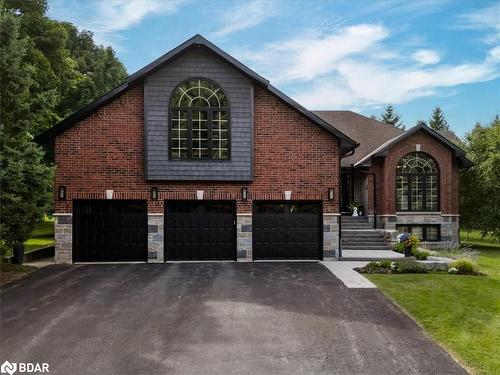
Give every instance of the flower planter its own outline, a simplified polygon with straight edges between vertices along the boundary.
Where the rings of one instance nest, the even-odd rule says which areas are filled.
[[[407,246],[405,247],[404,248],[404,256],[407,257],[411,257],[412,255],[412,246]]]

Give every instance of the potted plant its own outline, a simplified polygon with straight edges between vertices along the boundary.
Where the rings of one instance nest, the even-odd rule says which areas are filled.
[[[405,257],[410,257],[412,254],[412,248],[417,245],[419,241],[417,237],[413,234],[404,232],[397,236],[398,242],[402,243],[404,247],[404,253]]]
[[[355,202],[351,202],[348,206],[349,210],[351,211],[351,215],[354,216],[359,216],[359,204]]]

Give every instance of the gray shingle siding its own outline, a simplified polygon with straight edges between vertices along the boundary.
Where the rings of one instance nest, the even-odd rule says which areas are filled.
[[[144,82],[144,107],[145,139],[146,147],[145,160],[146,166],[145,170],[147,180],[205,180],[248,181],[252,180],[253,128],[253,87],[251,81],[228,64],[203,48],[190,50],[161,69],[153,73]],[[203,77],[213,80],[221,86],[228,98],[230,106],[231,146],[231,161],[190,161],[168,160],[168,114],[169,99],[172,92],[178,84],[185,80],[194,77]]]

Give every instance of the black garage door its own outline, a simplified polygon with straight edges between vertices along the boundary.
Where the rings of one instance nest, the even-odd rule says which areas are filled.
[[[234,202],[219,201],[215,202],[199,201],[178,201],[174,202],[167,202],[165,206],[165,260],[236,260],[236,208]]]
[[[73,208],[73,234],[74,238],[73,253],[73,259],[77,262],[133,261],[147,261],[147,207],[145,201],[99,200],[93,201],[73,201]]]
[[[254,202],[253,223],[253,256],[255,260],[272,259],[322,259],[322,222],[321,203],[317,202]]]

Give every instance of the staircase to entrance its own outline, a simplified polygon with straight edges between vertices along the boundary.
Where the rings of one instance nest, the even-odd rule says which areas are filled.
[[[401,253],[394,252],[384,238],[381,232],[373,228],[371,224],[366,216],[342,216],[341,223],[341,236],[342,256],[339,260],[368,260],[397,259],[403,257]]]

